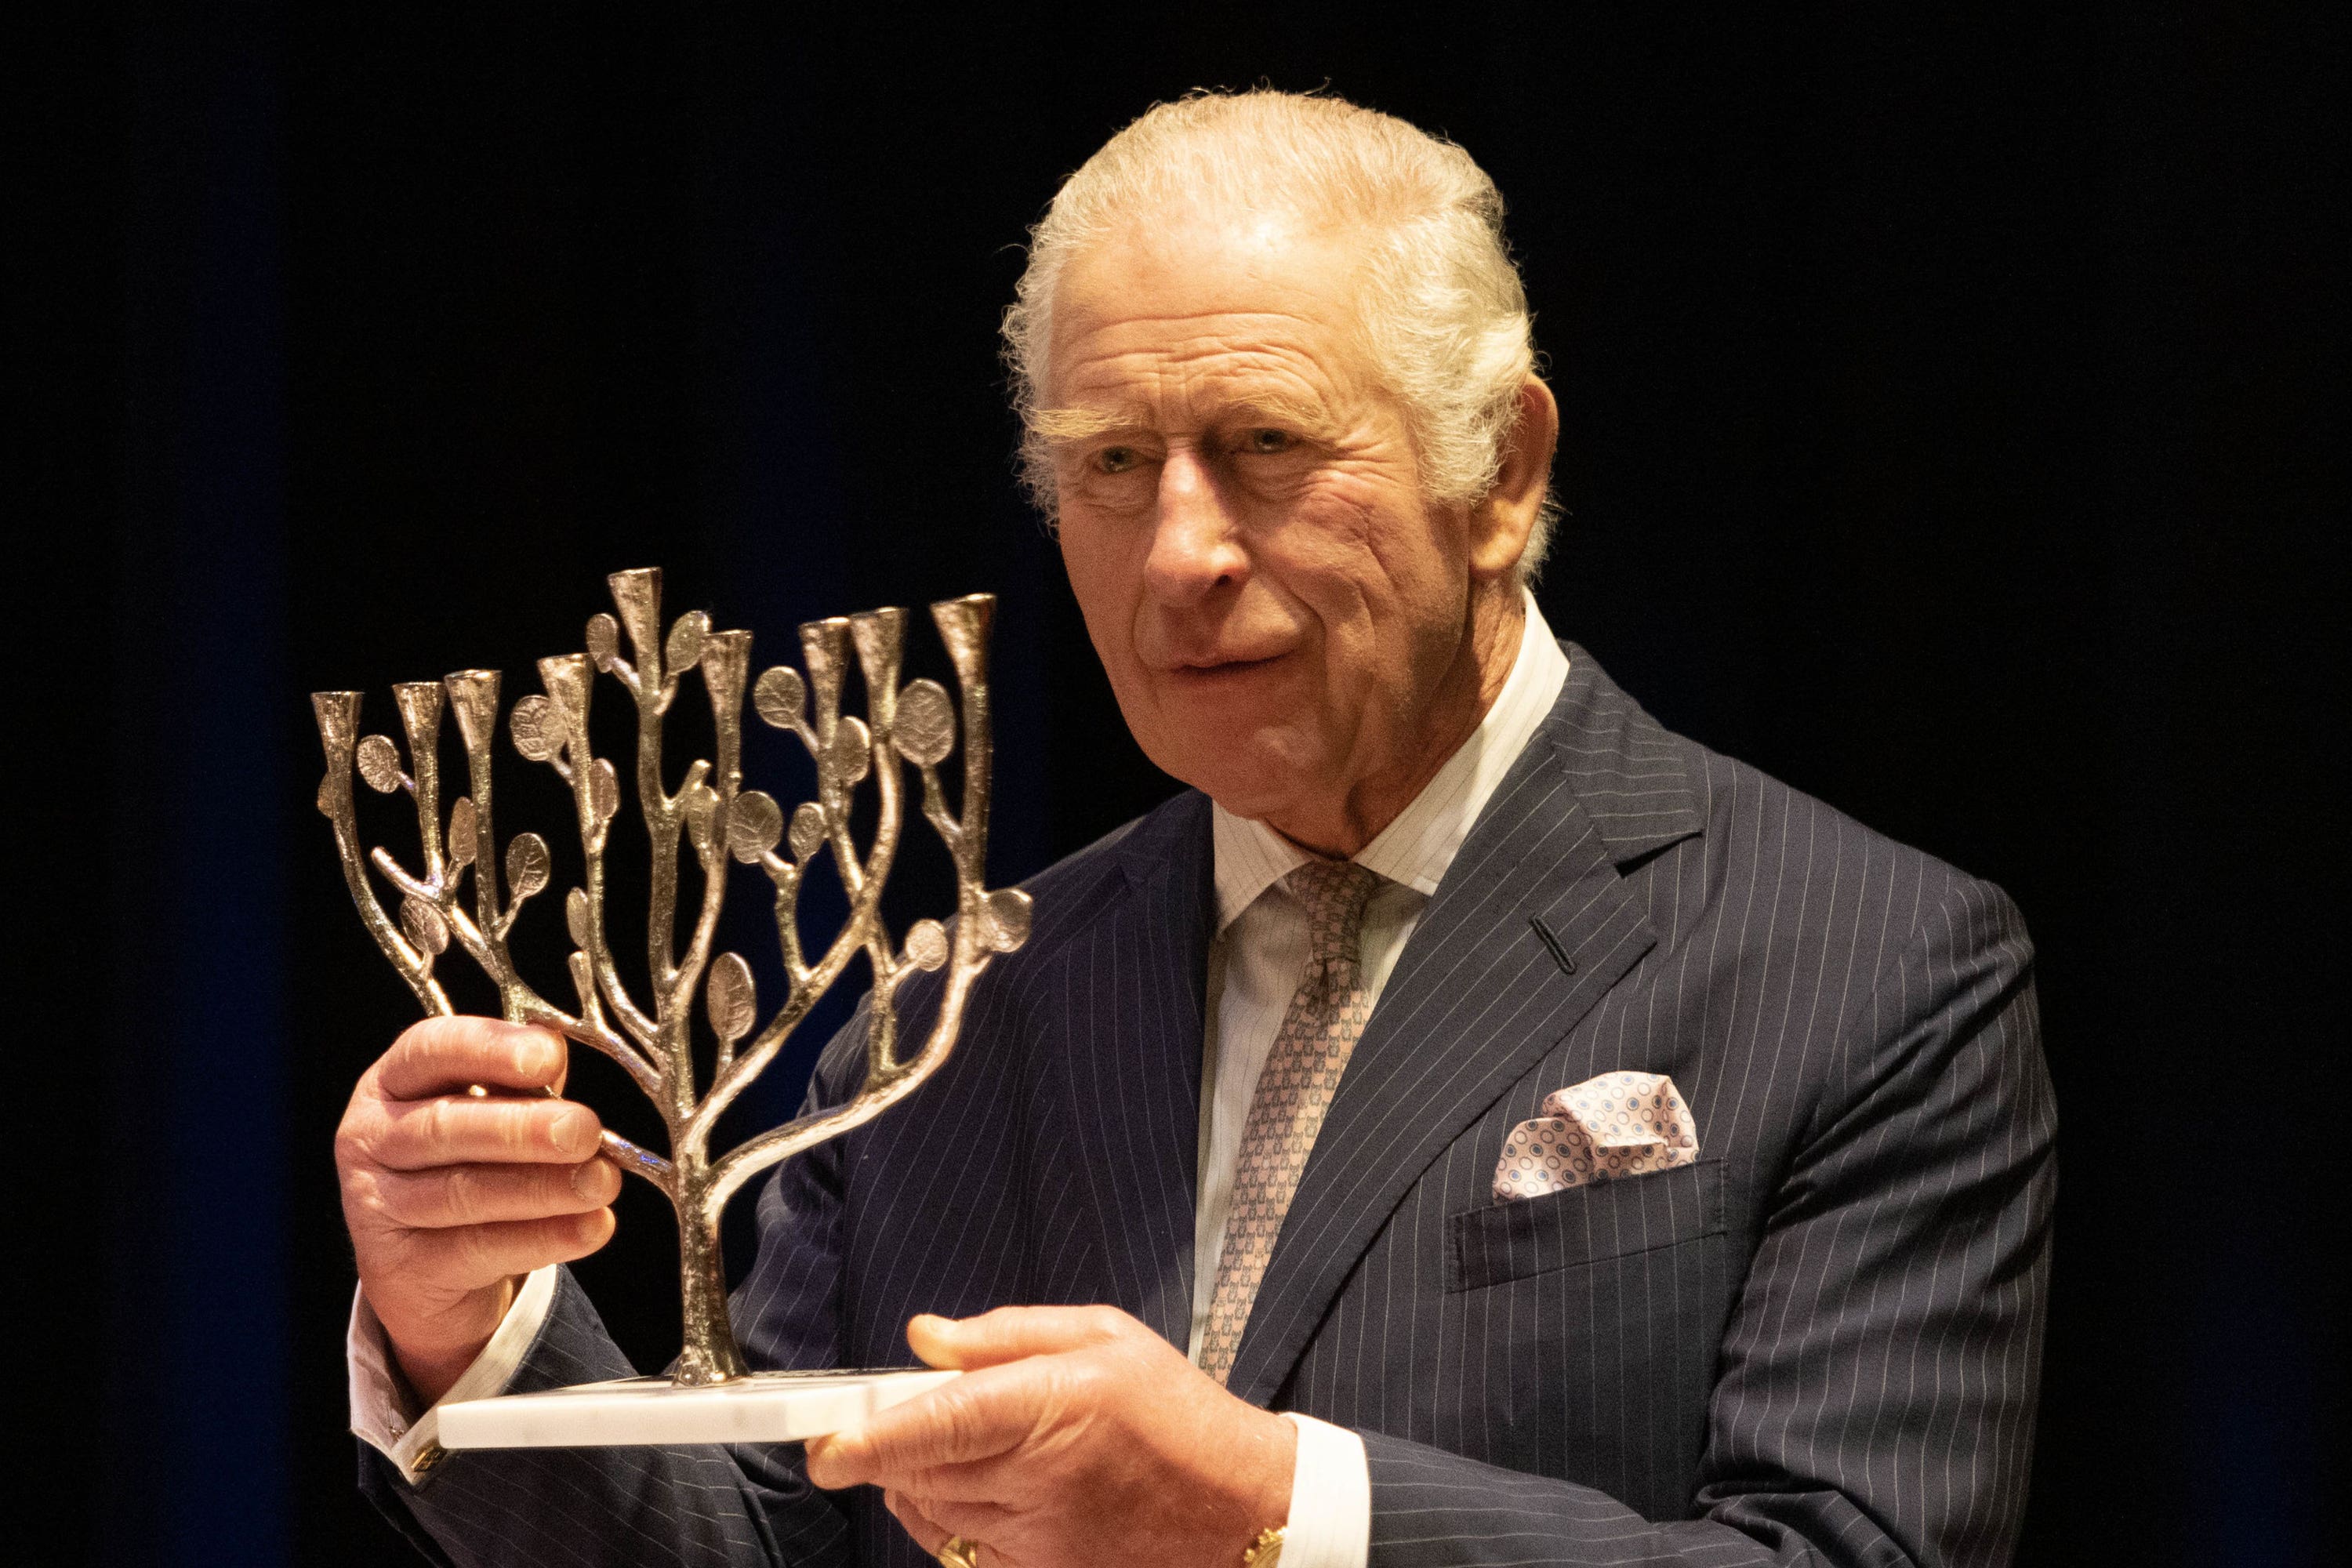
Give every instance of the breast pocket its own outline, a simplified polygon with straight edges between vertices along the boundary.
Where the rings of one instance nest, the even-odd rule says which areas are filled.
[[[1723,1163],[1717,1160],[1492,1205],[1452,1216],[1448,1223],[1447,1290],[1470,1290],[1548,1271],[1575,1268],[1726,1233]]]

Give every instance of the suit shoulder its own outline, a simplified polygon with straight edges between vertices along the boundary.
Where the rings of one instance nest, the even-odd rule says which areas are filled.
[[[1704,827],[1658,868],[1681,889],[1675,905],[1698,917],[1684,922],[1687,941],[1728,939],[1739,958],[1781,974],[1843,974],[1823,1037],[1839,1045],[1813,1058],[1826,1072],[1821,1105],[1833,1107],[1898,1068],[1925,1041],[1957,1046],[1970,1031],[1918,1028],[1923,1018],[1978,1019],[2025,994],[2013,1039],[2018,1083],[2040,1070],[2030,990],[2036,955],[2021,913],[2003,889],[1865,825],[1846,813],[1749,764],[1676,735]],[[1653,904],[1669,895],[1653,883]]]
[[[1847,889],[1864,889],[1879,900],[1886,931],[1909,935],[1933,925],[1990,926],[2011,940],[2024,941],[2023,917],[2004,889],[1934,855],[1869,826],[1841,809],[1756,767],[1662,728],[1657,734],[1679,752],[1704,825],[1705,851],[1724,875],[1770,874],[1793,890],[1830,897]]]

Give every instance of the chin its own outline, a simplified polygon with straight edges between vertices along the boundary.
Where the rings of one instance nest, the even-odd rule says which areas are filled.
[[[1162,770],[1207,795],[1238,816],[1261,818],[1276,813],[1296,792],[1297,780],[1315,772],[1299,766],[1295,737],[1229,725],[1163,748],[1146,746],[1147,752]]]
[[[1142,684],[1143,702],[1120,702],[1131,731],[1154,765],[1242,815],[1263,816],[1296,794],[1299,780],[1319,777],[1324,750],[1313,725],[1298,723],[1302,704],[1297,694],[1263,670],[1252,678],[1150,679]]]

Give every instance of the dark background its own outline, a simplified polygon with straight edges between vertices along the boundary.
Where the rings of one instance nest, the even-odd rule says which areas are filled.
[[[10,241],[13,690],[38,743],[12,749],[17,1298],[45,1315],[14,1342],[42,1563],[365,1564],[405,1560],[352,1489],[340,1348],[351,1287],[328,1144],[350,1082],[411,1011],[350,912],[319,817],[308,690],[361,686],[388,724],[388,682],[488,664],[527,690],[532,657],[573,647],[610,569],[663,563],[675,609],[705,605],[782,658],[804,616],[985,588],[1002,595],[996,875],[1024,876],[1168,792],[1124,736],[1043,531],[1014,492],[992,328],[1055,181],[1146,104],[1201,83],[1332,89],[1460,139],[1504,188],[1565,425],[1557,479],[1570,512],[1541,602],[1664,721],[2009,888],[2031,918],[2065,1132],[2031,1563],[2305,1563],[2341,1558],[2319,1480],[2341,1470],[2340,1006],[2341,806],[2329,752],[2344,711],[2332,544],[2344,518],[2330,220],[2343,218],[2341,33],[2183,5],[2018,16],[1475,4],[1412,25],[1293,8],[821,22],[765,8],[261,7],[75,13],[72,34],[20,57]],[[650,1368],[676,1343],[669,1221],[633,1191],[615,1247],[582,1270],[628,1351]]]

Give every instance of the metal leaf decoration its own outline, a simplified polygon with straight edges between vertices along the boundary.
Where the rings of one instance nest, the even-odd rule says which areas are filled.
[[[950,955],[950,943],[943,927],[938,921],[925,919],[909,927],[905,939],[905,961],[917,969],[927,972],[937,970],[946,963]]]
[[[945,689],[933,680],[922,679],[909,684],[899,695],[892,742],[903,758],[920,766],[935,766],[951,752],[954,742],[955,721],[952,704]]]
[[[740,793],[730,811],[727,829],[728,847],[736,859],[745,864],[753,864],[776,845],[783,830],[782,809],[772,797],[762,792],[753,790]]]
[[[749,1033],[756,1021],[756,984],[747,963],[734,952],[721,953],[712,963],[706,986],[707,1014],[713,1031],[730,1046]]]
[[[388,737],[374,733],[362,740],[357,748],[356,762],[360,776],[370,788],[381,794],[391,794],[402,787],[404,779],[396,745]]]
[[[853,786],[866,776],[872,763],[872,742],[870,731],[863,721],[854,717],[843,717],[835,731],[832,746],[833,763],[845,787]]]
[[[574,887],[567,892],[565,902],[565,915],[567,931],[575,947],[584,951],[590,946],[589,901],[584,889]]]
[[[982,905],[987,925],[985,939],[991,949],[1000,952],[1011,952],[1025,943],[1030,929],[1032,901],[1027,894],[1014,888],[990,892]]]
[[[814,802],[804,802],[797,807],[792,820],[789,843],[796,861],[805,862],[823,846],[827,832],[824,810]]]
[[[619,628],[617,621],[610,614],[601,613],[588,620],[585,630],[585,649],[600,670],[611,672],[617,658],[619,650]]]
[[[665,644],[664,657],[667,669],[674,673],[688,669],[698,663],[710,630],[709,617],[700,610],[682,615],[674,625]]]
[[[463,868],[473,863],[477,850],[477,814],[470,797],[461,797],[452,805],[447,833],[448,855],[453,866]]]
[[[618,813],[620,806],[620,792],[616,773],[608,759],[598,758],[590,771],[590,801],[593,813],[599,822],[609,823]]]
[[[547,886],[551,871],[551,858],[546,842],[535,833],[527,832],[517,836],[509,844],[505,857],[506,873],[514,899],[519,900],[533,896]]]
[[[804,682],[798,671],[787,666],[778,666],[764,672],[756,682],[753,692],[753,704],[760,717],[772,727],[785,730],[796,729],[803,721],[805,699]]]
[[[560,752],[564,739],[561,712],[545,696],[533,694],[519,700],[510,713],[509,726],[515,749],[527,759],[536,762],[551,762]]]
[[[433,905],[412,895],[404,899],[401,908],[401,924],[410,942],[425,953],[437,955],[446,951],[450,942],[450,931],[443,917]]]

